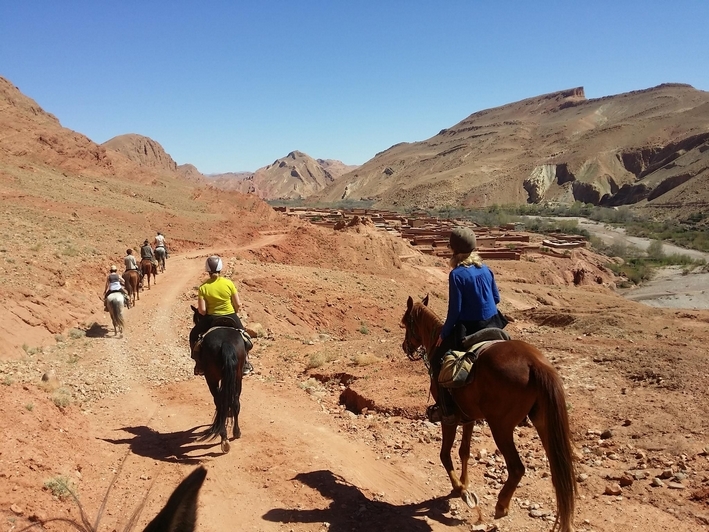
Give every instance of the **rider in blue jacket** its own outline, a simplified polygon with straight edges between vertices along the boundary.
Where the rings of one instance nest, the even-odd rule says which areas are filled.
[[[473,232],[470,228],[461,227],[453,230],[450,236],[450,247],[453,254],[450,260],[448,312],[433,354],[431,361],[436,386],[443,356],[449,349],[462,350],[463,338],[480,330],[491,327],[504,328],[506,322],[496,308],[500,300],[499,292],[492,271],[483,262],[476,250],[476,240]],[[441,421],[445,424],[455,423],[452,398],[447,389],[438,386],[438,401]]]

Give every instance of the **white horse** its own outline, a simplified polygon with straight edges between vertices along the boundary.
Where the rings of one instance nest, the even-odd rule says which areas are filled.
[[[107,305],[114,329],[114,334],[123,333],[124,326],[123,309],[125,303],[125,299],[122,293],[118,292],[114,292],[107,296]]]

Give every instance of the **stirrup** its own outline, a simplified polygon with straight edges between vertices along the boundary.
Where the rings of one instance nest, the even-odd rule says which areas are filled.
[[[433,404],[428,406],[426,410],[426,416],[428,420],[432,423],[442,422],[442,413],[440,408],[437,404]]]

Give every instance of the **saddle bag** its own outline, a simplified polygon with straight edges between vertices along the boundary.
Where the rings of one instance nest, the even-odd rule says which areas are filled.
[[[446,388],[459,388],[466,384],[476,358],[477,354],[473,352],[467,352],[448,350],[442,358],[441,369],[438,376],[438,384]]]

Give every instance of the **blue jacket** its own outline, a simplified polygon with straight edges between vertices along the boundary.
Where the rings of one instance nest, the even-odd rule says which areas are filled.
[[[474,266],[458,266],[449,273],[449,302],[446,320],[441,331],[441,337],[445,338],[449,336],[457,323],[467,321],[482,321],[492,318],[497,312],[497,304],[500,300],[498,289],[495,282],[493,273],[487,266],[483,265],[479,268]]]

